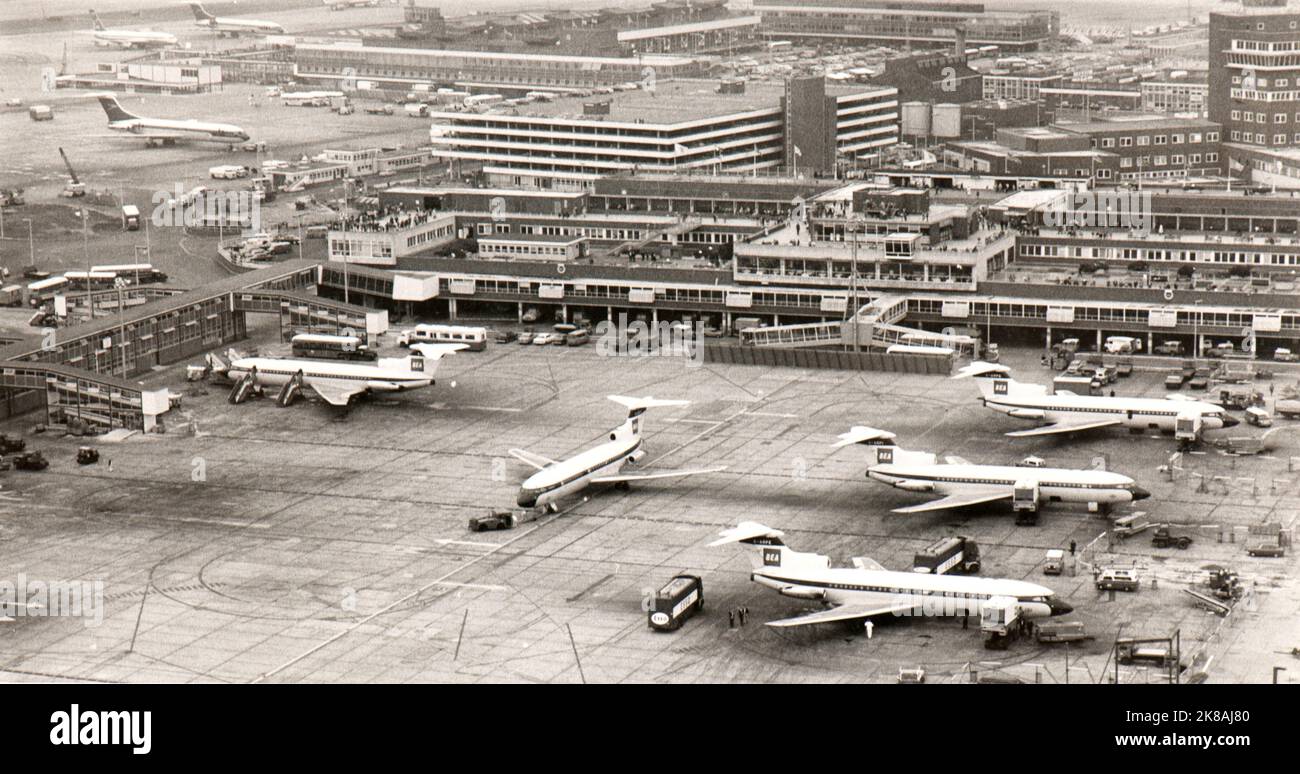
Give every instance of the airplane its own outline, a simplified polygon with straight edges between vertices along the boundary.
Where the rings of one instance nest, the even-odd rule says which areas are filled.
[[[1005,433],[1010,437],[1032,437],[1076,432],[1093,429],[1118,426],[1142,430],[1152,429],[1176,433],[1181,440],[1186,432],[1192,441],[1204,429],[1232,428],[1240,423],[1221,406],[1180,396],[1157,398],[1086,396],[1060,390],[1051,395],[1044,385],[1020,383],[1011,378],[1007,366],[977,361],[963,368],[953,378],[975,377],[984,406],[1018,419],[1034,420],[1044,424],[1032,429]]]
[[[1074,608],[1056,598],[1053,590],[1028,581],[893,571],[868,558],[854,557],[852,567],[833,568],[828,556],[793,551],[783,543],[784,533],[755,522],[746,521],[723,531],[710,547],[741,542],[751,557],[751,580],[791,598],[819,601],[831,607],[823,611],[767,622],[768,627],[783,628],[862,619],[883,615],[980,616],[986,604],[1015,607],[1023,618],[1042,618],[1069,614]]]
[[[432,385],[437,362],[444,356],[468,348],[463,344],[418,344],[411,346],[418,354],[403,358],[381,358],[374,364],[289,358],[249,357],[234,358],[223,370],[219,358],[209,357],[215,371],[222,371],[238,385],[247,377],[254,387],[282,387],[297,377],[332,406],[347,406],[353,398],[366,393],[389,393],[412,390]],[[434,369],[426,368],[426,361],[434,361]]]
[[[261,35],[278,35],[286,33],[283,26],[275,22],[231,17],[217,17],[206,11],[200,3],[189,3],[196,18],[197,25],[217,32],[235,37],[242,33]]]
[[[126,48],[142,48],[156,46],[166,47],[176,45],[179,39],[173,34],[164,32],[147,30],[113,29],[106,28],[94,10],[89,10],[94,23],[94,29],[92,33],[96,45],[115,46]]]
[[[692,470],[672,470],[634,474],[620,473],[628,462],[635,464],[643,460],[647,453],[642,449],[642,415],[650,408],[689,405],[689,401],[630,397],[611,395],[609,399],[628,408],[627,421],[610,432],[608,440],[563,461],[556,461],[522,449],[511,449],[507,453],[539,471],[524,481],[518,494],[517,503],[521,508],[548,507],[555,511],[559,500],[583,490],[593,484],[613,484],[625,489],[633,482],[718,472],[727,469],[723,466]]]
[[[109,119],[109,129],[130,133],[144,138],[150,144],[173,144],[179,140],[218,141],[226,143],[249,140],[250,135],[240,127],[232,124],[208,122],[191,119],[161,119],[136,116],[123,109],[114,95],[102,94],[97,97]]]
[[[380,0],[322,0],[322,4],[335,11],[342,10],[349,8],[368,7],[373,7],[379,5]]]
[[[1078,502],[1111,506],[1148,498],[1151,494],[1128,476],[1106,471],[973,464],[959,457],[951,456],[940,463],[934,454],[904,450],[894,444],[895,433],[868,427],[856,426],[840,436],[834,448],[857,444],[872,446],[875,451],[875,463],[867,468],[867,477],[905,491],[944,495],[939,499],[913,506],[894,509],[894,513],[910,514],[962,507],[1012,499],[1018,488],[1036,485],[1041,501]]]

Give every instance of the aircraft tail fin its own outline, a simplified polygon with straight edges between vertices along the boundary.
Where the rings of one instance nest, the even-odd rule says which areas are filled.
[[[953,379],[976,377],[997,377],[1006,378],[1011,376],[1011,369],[1004,365],[980,361],[975,361],[961,368]]]
[[[828,557],[816,554],[797,552],[786,546],[783,540],[783,532],[753,521],[743,521],[735,527],[721,531],[719,538],[710,543],[710,548],[733,543],[741,543],[746,547],[752,566],[755,570],[765,567],[771,567],[819,569],[829,567],[830,561]]]
[[[895,443],[896,435],[891,432],[863,426],[855,426],[847,432],[839,435],[839,441],[833,445],[834,449],[850,445],[859,444],[871,447],[874,458],[873,464],[879,465],[888,464],[933,464],[936,455],[926,452],[914,452],[903,449]]]
[[[833,448],[842,448],[846,446],[855,444],[874,445],[892,445],[896,435],[891,432],[864,426],[854,426],[849,431],[838,435],[839,441],[832,445]]]
[[[642,416],[649,408],[679,406],[689,405],[690,401],[657,399],[650,397],[631,397],[615,395],[609,395],[609,399],[624,406],[629,410],[626,421],[614,431],[614,437],[640,436],[642,428]]]
[[[190,3],[189,5],[198,21],[210,21],[215,19],[215,17],[204,9],[201,3]]]
[[[115,95],[101,94],[97,98],[111,122],[134,120],[138,117],[124,110],[118,102]]]

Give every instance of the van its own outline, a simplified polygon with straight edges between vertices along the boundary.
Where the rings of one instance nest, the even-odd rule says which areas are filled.
[[[1259,427],[1269,427],[1273,425],[1271,416],[1267,411],[1257,406],[1250,406],[1245,411],[1245,419],[1247,423]]]
[[[1061,575],[1063,571],[1065,552],[1060,549],[1050,549],[1046,553],[1043,571],[1045,575]]]
[[[1095,585],[1098,590],[1138,591],[1140,585],[1136,570],[1128,569],[1103,568],[1098,573],[1095,580]]]
[[[314,225],[308,227],[305,231],[305,236],[308,238],[326,238],[329,230],[327,226],[321,225]]]
[[[585,329],[580,329],[567,334],[565,339],[567,346],[581,346],[590,342],[590,333]]]

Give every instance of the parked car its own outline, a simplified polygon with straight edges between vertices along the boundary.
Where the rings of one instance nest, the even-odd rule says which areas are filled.
[[[519,333],[516,342],[520,345],[527,345],[532,344],[536,334],[530,330],[526,330]]]
[[[519,334],[511,330],[497,330],[494,335],[494,339],[496,343],[509,343],[516,340],[518,338]]]
[[[532,344],[539,346],[561,344],[565,341],[562,334],[547,331],[536,334],[532,340]]]
[[[1261,557],[1281,557],[1285,555],[1285,548],[1279,544],[1271,543],[1262,543],[1248,546],[1247,551],[1250,556]]]
[[[1176,390],[1181,388],[1185,381],[1185,377],[1181,371],[1173,371],[1166,375],[1164,382],[1165,388]]]

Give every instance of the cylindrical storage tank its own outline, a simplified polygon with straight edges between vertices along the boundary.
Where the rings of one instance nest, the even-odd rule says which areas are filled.
[[[931,105],[925,102],[915,101],[902,104],[902,135],[907,136],[922,137],[929,136],[931,123]]]
[[[962,110],[961,105],[952,103],[935,104],[932,113],[932,134],[937,138],[959,138],[961,134]]]

